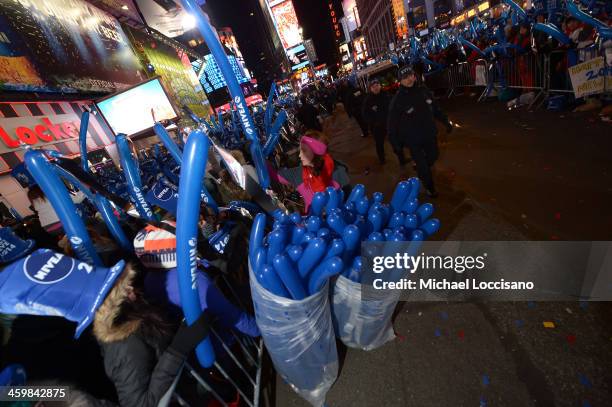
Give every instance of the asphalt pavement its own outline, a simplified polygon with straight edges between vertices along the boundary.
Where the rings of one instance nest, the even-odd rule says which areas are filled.
[[[328,407],[353,406],[481,406],[539,406],[606,407],[612,405],[612,303],[577,302],[400,303],[394,323],[397,339],[370,353],[338,345],[341,367],[338,379],[327,395]],[[436,165],[435,178],[440,194],[433,202],[443,226],[435,238],[442,240],[611,240],[612,214],[612,125],[601,122],[594,113],[581,114],[520,110],[508,111],[503,104],[496,102],[479,103],[468,97],[457,97],[439,102],[458,126],[450,135],[440,133],[441,155]],[[363,183],[369,192],[380,191],[389,197],[398,181],[415,175],[410,166],[401,170],[387,143],[387,165],[378,165],[372,137],[360,138],[357,124],[340,108],[325,122],[325,129],[331,138],[330,150],[334,157],[348,164],[352,183]],[[280,406],[308,406],[282,380],[278,379],[271,395],[264,404]]]

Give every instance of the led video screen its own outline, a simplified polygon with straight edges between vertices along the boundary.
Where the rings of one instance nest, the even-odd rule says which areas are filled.
[[[178,116],[163,87],[158,77],[100,100],[96,104],[103,117],[115,135],[123,133],[129,136],[145,132],[153,127],[155,121],[170,120],[175,120]]]

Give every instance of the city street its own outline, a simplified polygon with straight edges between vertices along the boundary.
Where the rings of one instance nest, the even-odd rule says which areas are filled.
[[[547,303],[402,303],[394,324],[398,336],[394,341],[372,352],[349,350],[339,344],[341,367],[339,379],[328,394],[328,406],[607,406],[612,395],[612,310],[610,303],[576,302]],[[473,98],[457,97],[439,103],[458,126],[450,135],[441,134],[441,156],[434,175],[441,195],[432,201],[443,226],[434,238],[452,240],[607,240],[610,236],[612,197],[612,171],[610,126],[601,122],[595,114],[513,111],[508,112],[500,102],[477,103]],[[398,180],[415,175],[411,167],[401,172],[388,144],[386,166],[377,164],[372,137],[360,139],[357,125],[341,109],[325,122],[334,157],[349,164],[352,183],[365,183],[368,192],[381,191],[389,197]],[[307,406],[280,378],[276,390],[276,406]],[[555,328],[546,328],[543,322],[552,322]]]

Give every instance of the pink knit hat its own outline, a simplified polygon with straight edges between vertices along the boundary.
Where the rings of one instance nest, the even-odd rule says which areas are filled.
[[[305,145],[308,146],[313,153],[319,156],[321,156],[325,154],[327,150],[327,145],[322,142],[313,138],[307,136],[303,136],[300,142]]]

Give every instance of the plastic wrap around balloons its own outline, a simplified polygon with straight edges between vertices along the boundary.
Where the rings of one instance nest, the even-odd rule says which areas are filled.
[[[237,111],[243,131],[250,143],[250,148],[251,157],[255,165],[258,177],[259,184],[265,189],[270,188],[270,178],[258,137],[258,133],[248,109],[242,90],[237,80],[216,32],[211,26],[198,3],[202,4],[206,1],[184,0],[180,0],[183,7],[195,18],[196,24],[222,73]]]
[[[104,266],[95,249],[90,237],[82,220],[77,213],[76,205],[72,202],[68,191],[58,175],[53,169],[42,151],[36,150],[29,150],[25,152],[24,161],[28,170],[47,197],[58,216],[67,235],[72,248],[77,258],[89,264],[100,266]]]
[[[541,23],[537,23],[533,25],[533,30],[541,31],[549,35],[561,43],[567,45],[571,43],[571,41],[569,37],[558,29],[557,27],[550,23],[545,24]]]
[[[141,217],[147,221],[151,221],[155,220],[152,210],[149,204],[145,199],[142,190],[142,185],[138,169],[135,161],[130,150],[126,134],[119,133],[115,139],[120,158],[121,165],[127,181],[129,194],[136,209]]]
[[[176,230],[177,252],[177,267],[181,304],[187,323],[191,325],[200,317],[202,310],[196,282],[197,264],[197,249],[198,227],[200,207],[200,193],[208,156],[209,142],[208,137],[200,130],[195,130],[190,134],[185,147],[183,157],[184,162],[181,168],[179,187],[179,197],[177,207],[177,226]],[[207,368],[211,367],[215,361],[215,356],[209,336],[196,347],[196,354],[201,365]]]
[[[180,166],[182,163],[182,153],[176,144],[172,139],[164,127],[159,123],[154,124],[154,131],[162,141],[162,142],[166,147],[176,163]],[[219,207],[206,188],[202,184],[201,194],[201,198],[215,213],[219,213]],[[171,175],[167,177],[172,181],[175,181]]]

